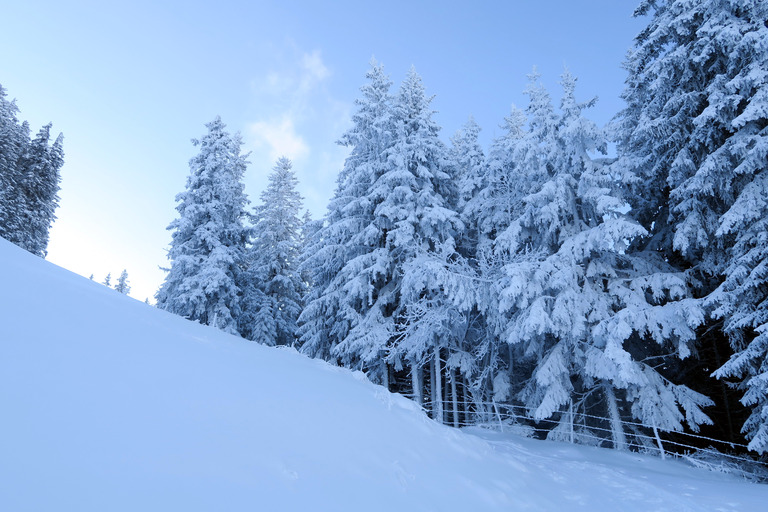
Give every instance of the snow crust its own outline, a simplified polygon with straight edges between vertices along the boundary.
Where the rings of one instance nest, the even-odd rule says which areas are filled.
[[[163,312],[41,260],[0,238],[0,511],[236,511],[245,510],[422,511],[547,510],[631,511],[761,511],[768,502],[768,486],[748,483],[733,477],[691,468],[682,462],[561,443],[537,441],[478,430],[458,431],[433,423],[411,402],[369,382],[364,376],[305,357],[292,350],[265,347]]]

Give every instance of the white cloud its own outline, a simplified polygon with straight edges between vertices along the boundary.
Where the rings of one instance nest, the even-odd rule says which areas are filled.
[[[330,101],[325,91],[321,90],[322,84],[331,74],[328,68],[324,64],[319,49],[308,52],[299,52],[294,59],[283,61],[280,70],[271,70],[254,83],[254,90],[262,107],[258,120],[248,124],[248,131],[253,148],[260,152],[266,147],[269,151],[270,160],[285,156],[294,160],[300,159],[310,154],[310,148],[305,135],[299,132],[310,132],[318,122],[317,112],[325,109],[324,105]]]
[[[278,157],[285,156],[292,160],[299,182],[299,190],[305,198],[305,205],[317,218],[322,215],[332,194],[336,177],[349,150],[335,144],[350,122],[351,104],[336,98],[332,93],[330,79],[332,72],[325,63],[320,50],[304,51],[292,45],[287,51],[272,51],[280,59],[273,60],[271,69],[264,70],[252,83],[255,109],[245,130],[248,146],[253,152],[250,158],[253,170],[248,186],[250,193],[254,195],[265,186],[267,173]]]
[[[308,92],[330,76],[330,72],[323,62],[319,50],[315,50],[310,53],[305,53],[302,57],[302,77],[300,83],[301,85],[300,90]]]
[[[302,136],[296,133],[293,119],[286,115],[279,119],[267,121],[260,121],[252,123],[248,126],[248,132],[251,137],[253,145],[257,148],[262,148],[267,145],[269,151],[269,157],[273,161],[282,156],[295,160],[305,157],[310,152],[309,147]]]

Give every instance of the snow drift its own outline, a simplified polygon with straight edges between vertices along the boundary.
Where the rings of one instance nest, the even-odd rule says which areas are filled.
[[[434,423],[409,401],[368,382],[364,376],[309,359],[289,349],[271,349],[165,313],[39,259],[0,239],[0,509],[7,511],[81,511],[400,510],[471,511],[496,510],[692,510],[760,510],[768,500],[768,487],[650,457],[480,432],[463,433]]]

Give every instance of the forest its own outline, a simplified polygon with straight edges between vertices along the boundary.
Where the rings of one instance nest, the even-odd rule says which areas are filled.
[[[431,107],[431,98],[414,68],[396,90],[380,62],[372,61],[355,106],[351,127],[338,141],[349,150],[324,218],[314,220],[304,213],[291,160],[279,158],[257,206],[251,210],[242,180],[249,162],[239,135],[230,133],[219,117],[206,125],[184,190],[176,197],[178,216],[171,226],[168,275],[156,295],[157,307],[263,344],[290,346],[309,356],[365,372],[369,379],[418,402],[437,421],[456,426],[496,423],[529,435],[618,448],[674,447],[680,433],[699,433],[703,443],[745,444],[760,455],[768,450],[768,4],[758,1],[642,1],[635,14],[650,20],[627,55],[623,109],[603,128],[588,119],[595,100],[582,100],[574,74],[564,69],[555,101],[535,70],[528,76],[526,106],[500,115],[503,133],[484,149],[479,142],[480,127],[471,119],[445,143]],[[11,205],[25,173],[6,169],[33,168],[29,155],[45,152],[45,165],[59,172],[61,138],[48,148],[49,126],[21,152],[11,145],[6,126],[19,126],[12,104],[0,97],[0,178],[0,219],[0,235],[44,256],[45,237],[19,236],[29,225],[12,212],[48,212],[38,223],[48,229],[55,207],[19,209]]]

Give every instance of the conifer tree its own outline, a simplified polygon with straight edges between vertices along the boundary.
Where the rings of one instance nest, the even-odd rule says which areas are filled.
[[[298,182],[289,159],[283,157],[278,160],[270,176],[268,186],[261,196],[261,204],[257,209],[255,217],[256,221],[253,231],[253,241],[249,257],[248,284],[244,291],[244,311],[241,317],[241,332],[245,337],[269,345],[293,345],[296,338],[296,322],[302,307],[304,285],[298,267],[299,253],[301,249],[301,221],[299,214],[302,204],[302,198],[296,189]]]
[[[200,147],[199,153],[189,161],[190,171],[185,191],[177,195],[179,217],[167,227],[172,231],[172,240],[168,255],[171,265],[165,280],[156,295],[158,307],[199,322],[233,333],[237,332],[237,321],[241,313],[240,299],[248,229],[244,225],[247,201],[242,181],[248,157],[241,154],[242,141],[239,135],[230,136],[219,116],[206,125],[208,132],[200,140],[193,140],[193,144]]]
[[[651,236],[641,242],[665,254],[667,260],[696,278],[696,291],[713,315],[706,332],[717,332],[719,320],[736,354],[716,374],[719,378],[736,377],[746,392],[742,401],[754,411],[743,428],[753,450],[768,450],[768,397],[765,330],[766,234],[766,138],[768,87],[766,77],[768,46],[768,8],[764,2],[712,0],[697,2],[670,0],[641,2],[636,14],[650,16],[649,26],[640,33],[627,62],[626,108],[617,119],[621,165],[638,175],[632,207]],[[718,339],[710,335],[705,341],[715,344]]]
[[[480,128],[471,116],[466,124],[451,137],[451,145],[448,151],[446,171],[457,185],[456,188],[457,196],[449,201],[455,210],[460,213],[462,219],[467,227],[458,246],[465,256],[474,257],[474,250],[477,244],[476,223],[468,223],[464,211],[468,203],[477,196],[484,183],[486,174],[485,161],[485,156],[479,142]]]
[[[313,275],[310,268],[306,263],[310,255],[309,248],[316,243],[316,238],[323,227],[323,219],[314,220],[309,210],[306,210],[302,219],[300,234],[301,241],[297,267],[302,284],[302,303],[305,304],[309,294],[314,286],[313,279]]]
[[[13,230],[18,234],[13,241],[23,248],[34,254],[45,257],[49,236],[49,230],[55,219],[55,211],[58,206],[58,196],[60,177],[59,171],[63,163],[63,137],[60,133],[56,140],[49,146],[51,123],[42,128],[34,139],[27,145],[18,163],[20,178],[18,184],[18,225]]]
[[[369,197],[372,184],[383,174],[386,164],[386,151],[392,141],[392,100],[389,90],[392,82],[384,72],[383,66],[372,60],[370,70],[366,73],[367,83],[361,87],[362,96],[356,101],[357,109],[352,119],[353,125],[338,142],[351,150],[338,177],[336,189],[329,205],[324,224],[306,243],[305,255],[302,259],[302,268],[311,275],[312,287],[300,319],[301,351],[310,355],[336,361],[335,347],[346,338],[359,319],[358,310],[373,297],[374,289],[370,283],[376,276],[378,255],[383,245],[384,236],[380,227],[373,222],[376,205]]]
[[[120,275],[117,283],[115,286],[115,290],[123,294],[129,294],[131,288],[128,281],[128,277],[127,270],[124,269]]]
[[[15,203],[19,193],[18,188],[21,177],[17,164],[24,148],[26,135],[17,117],[19,110],[14,101],[6,100],[6,91],[0,84],[0,236],[9,240],[13,237],[15,231],[16,217],[18,207]]]
[[[0,85],[0,236],[35,254],[45,258],[50,227],[55,219],[55,211],[58,206],[60,171],[63,164],[63,137],[60,133],[53,144],[49,145],[51,124],[44,126],[34,139],[30,140],[28,123],[18,123],[16,103],[5,99],[5,91]]]
[[[530,191],[517,218],[496,238],[496,248],[506,259],[502,273],[500,306],[509,315],[504,337],[535,363],[533,374],[520,395],[535,419],[558,418],[559,425],[550,436],[571,438],[590,426],[589,415],[610,417],[612,441],[618,449],[627,445],[623,418],[629,416],[662,430],[680,430],[685,420],[693,430],[710,421],[700,408],[711,403],[707,398],[669,380],[645,360],[676,356],[683,359],[692,353],[696,327],[701,321],[701,310],[688,300],[685,279],[671,271],[657,254],[628,254],[627,243],[647,232],[625,213],[628,208],[622,193],[624,181],[603,161],[591,158],[590,153],[605,151],[605,135],[581,114],[593,102],[577,103],[574,96],[575,78],[567,72],[562,76],[563,94],[560,114],[549,127],[531,122],[531,145],[542,157],[521,160],[523,176],[529,177]],[[534,75],[530,92],[534,113],[548,102]]]
[[[450,308],[441,281],[440,262],[446,262],[456,254],[456,241],[463,227],[456,211],[451,208],[450,199],[458,196],[456,185],[447,172],[446,149],[439,138],[439,128],[433,119],[433,112],[420,77],[412,67],[400,88],[393,110],[393,140],[385,152],[387,158],[383,173],[376,179],[370,190],[369,201],[376,205],[372,226],[380,236],[372,273],[357,278],[366,284],[368,297],[364,296],[355,327],[336,349],[344,360],[358,361],[365,367],[371,367],[384,356],[398,368],[405,363],[411,367],[414,396],[421,395],[420,371],[427,363],[431,365],[433,416],[442,422],[442,351],[450,340],[454,310]]]
[[[102,283],[104,286],[111,287],[111,272],[106,275],[104,280]]]

